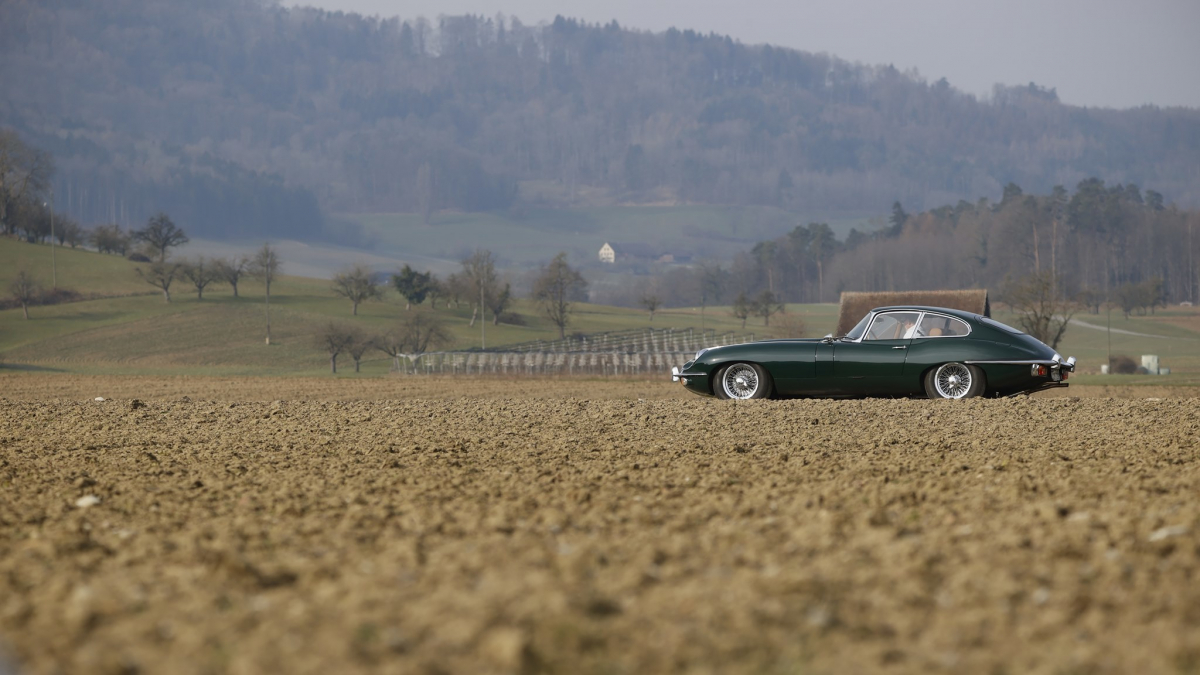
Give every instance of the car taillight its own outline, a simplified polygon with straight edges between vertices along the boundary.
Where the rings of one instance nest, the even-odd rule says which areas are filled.
[[[1047,367],[1043,365],[1035,364],[1031,366],[1031,375],[1037,377],[1042,377],[1047,375],[1048,371]]]

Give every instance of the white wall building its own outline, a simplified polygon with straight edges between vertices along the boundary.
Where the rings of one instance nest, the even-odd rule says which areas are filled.
[[[611,264],[615,263],[615,251],[607,241],[601,248],[598,255],[601,262]]]

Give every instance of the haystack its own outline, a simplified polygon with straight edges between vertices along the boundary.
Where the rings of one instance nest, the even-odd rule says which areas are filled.
[[[838,320],[835,335],[844,335],[870,310],[877,307],[900,305],[914,305],[950,308],[990,316],[990,306],[987,289],[965,290],[911,291],[899,292],[842,292]]]

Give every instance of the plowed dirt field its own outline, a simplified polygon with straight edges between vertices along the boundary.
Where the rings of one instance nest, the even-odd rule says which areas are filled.
[[[530,379],[504,399],[502,389],[457,398],[442,384],[437,397],[335,402],[291,388],[298,401],[183,400],[160,396],[43,400],[0,392],[0,520],[0,636],[21,673],[868,673],[1195,673],[1200,669],[1200,399],[1033,398],[956,402],[915,400],[716,402],[645,385],[663,396],[621,399],[614,390]]]

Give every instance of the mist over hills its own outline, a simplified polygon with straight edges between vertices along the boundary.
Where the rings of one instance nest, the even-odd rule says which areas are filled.
[[[179,4],[162,0],[68,0],[51,4],[24,1],[0,3],[0,122],[56,156],[55,203],[83,222],[139,223],[151,212],[166,208],[200,236],[317,236],[326,225],[321,213],[432,212],[443,209],[516,213],[527,207],[678,203],[771,206],[794,211],[884,213],[896,199],[913,211],[999,193],[1009,181],[1039,193],[1091,177],[1152,188],[1182,206],[1200,206],[1200,110],[1179,108],[1095,109],[1062,105],[1053,89],[1032,85],[997,89],[988,101],[964,94],[943,80],[931,83],[889,66],[853,65],[834,56],[739,43],[727,37],[674,29],[658,34],[564,19],[530,27],[513,18],[380,19],[244,0],[207,0]]]

